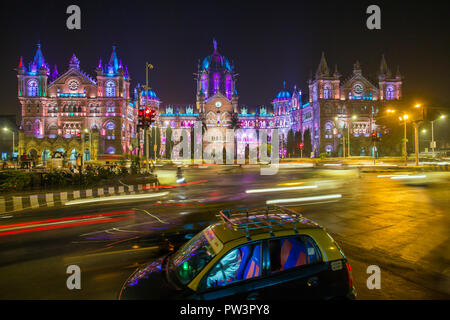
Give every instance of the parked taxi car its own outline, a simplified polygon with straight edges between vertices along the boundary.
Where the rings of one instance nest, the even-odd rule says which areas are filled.
[[[119,299],[269,299],[355,299],[356,295],[350,266],[345,256],[330,235],[318,224],[287,208],[278,206],[259,207],[222,210],[219,215],[220,220],[201,231],[175,252],[164,256],[135,270],[124,284],[119,294]]]

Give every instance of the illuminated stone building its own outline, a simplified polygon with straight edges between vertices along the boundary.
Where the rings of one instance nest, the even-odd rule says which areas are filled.
[[[342,155],[342,134],[346,137],[350,134],[356,136],[362,135],[368,136],[373,132],[379,130],[376,124],[376,119],[387,103],[392,103],[401,99],[402,95],[402,78],[398,70],[394,77],[391,72],[383,55],[378,73],[378,83],[370,80],[363,75],[362,69],[358,60],[354,65],[352,74],[345,81],[340,80],[341,76],[337,70],[337,65],[332,75],[327,63],[323,53],[314,78],[310,79],[308,83],[309,89],[309,102],[302,109],[302,132],[310,129],[313,149],[316,157],[320,153],[327,153],[333,155]],[[359,155],[357,150],[355,155]]]
[[[165,153],[165,127],[191,129],[197,121],[202,121],[208,129],[203,139],[203,148],[207,147],[210,142],[232,143],[226,139],[226,128],[236,129],[235,144],[254,146],[258,145],[257,129],[278,129],[280,140],[280,156],[285,157],[288,131],[300,132],[303,139],[308,130],[313,154],[317,158],[321,152],[336,156],[342,156],[343,136],[369,136],[372,131],[379,130],[375,120],[386,103],[398,102],[402,96],[402,78],[399,72],[393,76],[383,55],[376,82],[364,76],[359,61],[354,64],[353,73],[343,81],[336,66],[332,74],[323,53],[314,77],[308,80],[309,97],[306,103],[302,103],[302,92],[296,87],[288,89],[285,82],[269,106],[250,106],[240,105],[237,87],[237,75],[234,64],[218,51],[217,41],[213,41],[213,53],[198,62],[197,70],[195,74],[196,86],[195,102],[184,105],[163,105],[154,90],[145,90],[138,84],[134,90],[134,96],[130,97],[130,79],[127,68],[118,57],[114,47],[109,60],[105,65],[100,60],[96,70],[96,78],[92,77],[82,71],[77,57],[73,55],[65,72],[59,75],[56,64],[52,70],[44,58],[39,44],[33,60],[26,67],[21,57],[17,70],[18,86],[18,97],[22,107],[21,129],[19,133],[19,155],[31,155],[45,163],[56,151],[67,152],[67,158],[73,161],[84,150],[84,160],[119,160],[126,154],[136,154],[139,139],[141,154],[145,152],[143,134],[137,139],[138,109],[146,105],[156,110],[156,121],[154,125],[160,132],[162,145],[159,156]],[[359,155],[358,150],[352,150],[352,155]],[[87,140],[81,137],[87,131]]]
[[[68,160],[75,161],[78,155],[84,153],[84,160],[114,160],[122,158],[122,154],[131,152],[131,139],[135,136],[137,111],[130,102],[129,90],[130,80],[127,68],[118,57],[114,47],[110,58],[107,64],[102,65],[101,58],[96,69],[96,78],[92,77],[80,69],[80,62],[74,53],[70,60],[67,69],[63,74],[59,73],[56,64],[52,71],[44,56],[39,43],[34,58],[26,67],[21,57],[17,68],[18,88],[18,98],[22,109],[21,130],[19,134],[19,155],[28,155],[45,164],[56,152],[65,153]]]
[[[382,55],[377,82],[364,77],[359,61],[354,64],[353,73],[346,79],[342,81],[336,66],[332,75],[323,53],[314,78],[308,80],[309,99],[306,103],[302,103],[302,93],[298,88],[287,89],[284,81],[283,87],[271,102],[271,107],[261,106],[251,107],[238,104],[237,79],[234,65],[224,56],[219,54],[215,40],[213,53],[199,62],[196,77],[197,84],[196,97],[196,109],[192,105],[182,106],[160,106],[159,123],[161,127],[184,128],[192,127],[196,120],[203,120],[209,128],[229,128],[233,114],[237,117],[240,129],[237,133],[237,141],[246,144],[257,144],[257,139],[249,129],[278,129],[280,138],[280,156],[286,156],[286,143],[289,130],[300,132],[303,139],[305,131],[309,131],[313,155],[317,158],[321,152],[336,156],[343,154],[343,135],[368,136],[374,131],[380,130],[376,124],[376,118],[387,103],[401,100],[402,94],[402,78],[398,70],[394,77],[386,64],[386,59]],[[359,155],[359,150],[353,150],[353,155]],[[226,136],[223,132],[216,137]]]

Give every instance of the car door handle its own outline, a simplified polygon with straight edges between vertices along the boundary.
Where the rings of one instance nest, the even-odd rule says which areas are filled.
[[[316,287],[318,284],[318,279],[319,281],[318,277],[312,277],[308,279],[307,282],[308,287]]]
[[[247,297],[247,300],[258,300],[259,298],[259,296],[258,292],[254,292],[250,293]]]

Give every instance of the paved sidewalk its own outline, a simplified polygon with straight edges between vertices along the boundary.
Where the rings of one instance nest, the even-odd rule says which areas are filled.
[[[0,214],[18,211],[31,208],[52,207],[64,205],[66,202],[78,199],[106,197],[114,195],[135,194],[153,192],[155,189],[149,187],[159,186],[159,182],[157,181],[152,183],[142,184],[126,185],[94,188],[90,189],[48,193],[36,194],[21,196],[12,196],[0,197]]]

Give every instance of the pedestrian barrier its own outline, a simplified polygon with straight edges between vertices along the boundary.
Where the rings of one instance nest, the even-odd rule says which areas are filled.
[[[78,199],[105,197],[115,195],[149,193],[159,189],[152,188],[150,187],[159,186],[159,181],[146,184],[145,189],[143,184],[133,185],[126,185],[110,187],[105,187],[81,190],[77,190],[66,192],[61,192],[38,194],[23,196],[12,196],[0,197],[0,214],[28,209],[51,207],[64,205],[66,202]]]

